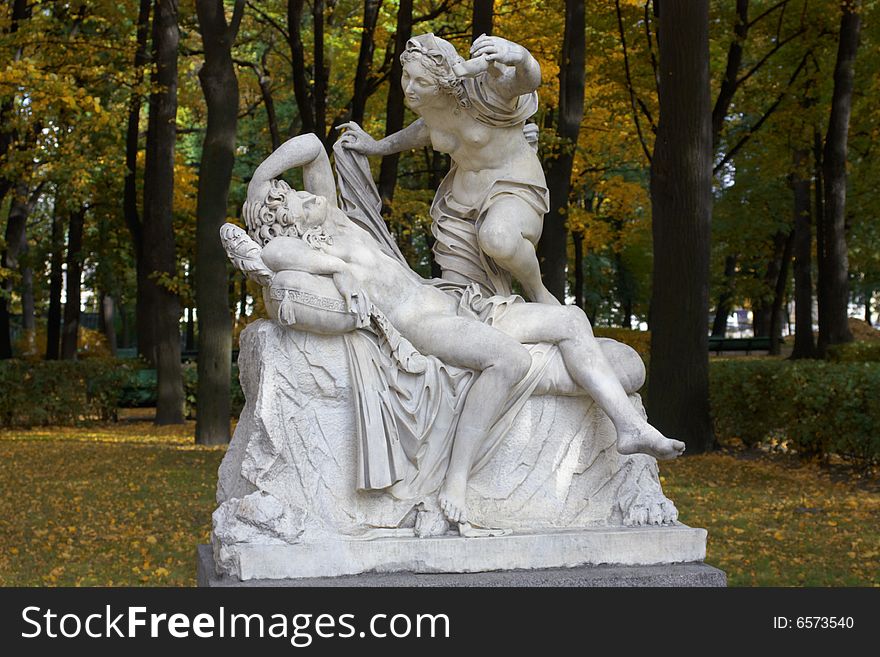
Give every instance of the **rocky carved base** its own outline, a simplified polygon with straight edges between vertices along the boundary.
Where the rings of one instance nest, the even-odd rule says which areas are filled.
[[[425,486],[397,486],[380,490],[356,490],[364,465],[361,424],[349,361],[351,351],[344,337],[319,335],[282,328],[268,321],[256,321],[241,334],[239,368],[247,402],[220,470],[212,540],[218,572],[240,578],[297,576],[288,568],[259,571],[241,568],[256,553],[279,555],[282,562],[296,554],[312,554],[319,563],[325,554],[388,554],[386,572],[399,543],[406,546],[406,563],[419,564],[419,553],[436,554],[434,546],[452,540],[475,544],[454,549],[441,567],[458,564],[459,572],[507,568],[546,568],[567,563],[545,564],[536,556],[531,565],[517,556],[516,565],[478,563],[468,556],[484,541],[516,546],[516,553],[537,535],[563,536],[561,543],[577,550],[569,535],[596,536],[579,530],[608,529],[626,545],[627,528],[667,524],[668,529],[642,536],[643,558],[629,553],[626,563],[653,563],[700,560],[705,550],[705,532],[676,524],[677,510],[661,491],[656,460],[644,455],[621,456],[615,449],[615,431],[605,414],[587,397],[535,395],[525,401],[497,448],[471,476],[466,500],[472,526],[494,530],[491,538],[459,538],[439,513],[436,490]],[[431,434],[410,458],[408,468],[443,469],[445,443],[432,444]],[[336,574],[384,570],[372,557],[354,560]],[[688,533],[690,543],[685,551],[664,553],[662,536],[681,537]],[[385,378],[384,385],[396,395],[409,395],[405,382]],[[621,556],[604,555],[601,562],[624,563]],[[639,396],[631,395],[632,403],[641,408]]]

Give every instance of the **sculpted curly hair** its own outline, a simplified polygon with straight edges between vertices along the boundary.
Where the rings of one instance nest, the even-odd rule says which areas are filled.
[[[242,210],[242,215],[247,228],[248,235],[261,246],[265,246],[271,239],[281,236],[300,236],[295,223],[302,218],[294,215],[289,210],[286,203],[287,195],[293,191],[284,180],[271,180],[265,199],[256,202],[245,201]]]
[[[265,198],[259,201],[245,201],[242,210],[242,215],[247,228],[248,235],[261,246],[265,246],[271,240],[279,236],[300,237],[313,249],[320,249],[322,245],[332,243],[332,237],[327,235],[323,225],[307,227],[302,202],[313,197],[311,193],[294,191],[284,180],[271,180]]]

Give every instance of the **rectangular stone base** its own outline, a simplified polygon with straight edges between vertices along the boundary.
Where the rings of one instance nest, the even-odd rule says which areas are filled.
[[[707,534],[704,529],[677,525],[664,527],[616,528],[603,527],[542,533],[526,533],[482,538],[394,536],[371,540],[350,539],[291,545],[234,545],[231,550],[241,580],[335,577],[365,573],[483,573],[496,571],[552,569],[609,564],[632,566],[700,562],[704,560]]]
[[[211,545],[198,545],[197,582],[199,587],[725,587],[728,581],[723,571],[703,563],[685,563],[638,566],[605,565],[535,570],[512,570],[477,573],[368,573],[335,577],[275,579],[254,579],[243,582],[230,576],[217,576]]]

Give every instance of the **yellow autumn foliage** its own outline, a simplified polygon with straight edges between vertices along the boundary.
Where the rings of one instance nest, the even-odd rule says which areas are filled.
[[[0,459],[16,466],[0,469],[0,586],[102,585],[191,586],[195,584],[195,545],[208,542],[217,468],[226,448],[192,445],[193,424],[158,428],[144,420],[129,419],[118,423],[77,428],[0,431]],[[840,478],[819,466],[750,452],[747,459],[737,453],[710,454],[661,463],[661,482],[667,495],[676,503],[682,523],[709,529],[707,562],[726,571],[732,586],[880,586],[880,485],[875,477],[857,480],[851,472]]]

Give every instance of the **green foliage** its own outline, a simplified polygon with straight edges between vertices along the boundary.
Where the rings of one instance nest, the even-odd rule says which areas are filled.
[[[640,331],[611,327],[594,327],[594,333],[596,337],[610,338],[626,344],[636,350],[647,365],[650,359],[651,332],[647,331]]]
[[[196,363],[188,363],[183,366],[184,390],[185,396],[187,417],[194,418],[198,408],[197,397],[198,380]],[[232,374],[230,386],[231,398],[231,413],[233,417],[238,417],[240,414],[245,402],[244,395],[239,382],[239,373],[237,364],[233,363],[232,368]]]
[[[830,363],[819,361],[783,361],[771,359],[732,359],[713,362],[710,368],[710,395],[716,435],[723,438],[739,437],[746,445],[754,445],[769,437],[787,441],[800,455],[826,457],[833,453],[851,459],[864,466],[880,460],[880,437],[875,429],[880,423],[880,363]]]
[[[830,346],[829,345],[827,359],[834,362],[880,362],[880,341],[860,341]]]
[[[147,368],[143,363],[135,366],[131,366],[122,388],[118,402],[120,408],[134,408],[155,406],[157,391],[157,377],[156,370]]]
[[[115,418],[123,383],[131,372],[129,364],[111,359],[91,359],[80,361],[56,361],[30,362],[19,360],[0,360],[0,426],[69,425],[96,420],[106,420]]]
[[[123,408],[130,408],[155,406],[157,391],[157,375],[156,370],[143,367],[132,368],[125,380],[119,400],[119,406]],[[198,380],[196,363],[187,363],[182,366],[187,417],[194,417],[197,407],[197,396]],[[231,411],[233,416],[237,417],[244,405],[244,395],[240,385],[237,365],[233,363],[231,385]]]

